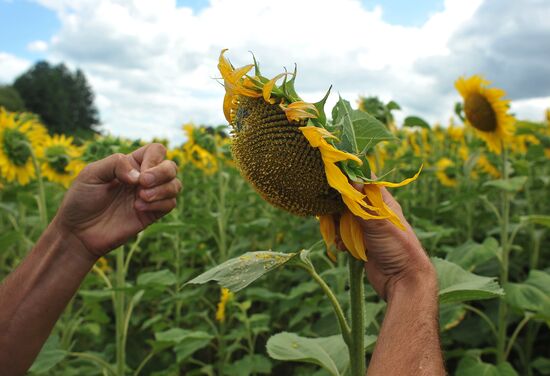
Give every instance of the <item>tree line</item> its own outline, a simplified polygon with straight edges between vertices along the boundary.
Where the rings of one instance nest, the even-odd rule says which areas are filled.
[[[79,68],[73,72],[63,63],[53,65],[45,61],[39,61],[28,70],[15,79],[11,85],[0,86],[0,106],[10,111],[28,111],[37,114],[51,134],[60,133],[86,138],[98,132],[100,122],[98,110],[94,102],[95,96],[83,72]]]

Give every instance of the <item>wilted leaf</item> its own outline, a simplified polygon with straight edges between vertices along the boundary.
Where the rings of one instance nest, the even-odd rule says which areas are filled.
[[[186,283],[189,284],[202,284],[211,281],[216,281],[222,286],[236,292],[244,288],[265,274],[286,263],[298,254],[296,253],[282,253],[267,251],[260,251],[246,253],[241,256],[229,260],[211,269]]]

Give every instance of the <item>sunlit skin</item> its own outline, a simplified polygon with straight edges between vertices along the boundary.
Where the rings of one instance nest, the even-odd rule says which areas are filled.
[[[384,186],[380,188],[385,202],[400,219],[405,227],[404,231],[398,228],[386,219],[380,220],[364,220],[357,217],[363,231],[368,257],[365,267],[368,280],[375,290],[388,304],[386,313],[368,369],[367,375],[372,376],[398,375],[402,376],[445,375],[444,366],[439,337],[437,285],[437,278],[435,270],[419,241],[403,214],[401,207]],[[345,251],[345,247],[338,234],[336,241],[338,248]],[[355,185],[356,189],[361,190],[361,185]]]
[[[26,258],[6,279],[0,286],[0,373],[5,376],[23,375],[30,366],[50,333],[56,321],[86,275],[98,259],[117,247],[172,210],[176,204],[176,197],[183,186],[176,177],[177,167],[173,161],[165,160],[166,150],[162,144],[149,144],[128,155],[116,154],[87,166],[75,180],[65,197],[55,217]]]

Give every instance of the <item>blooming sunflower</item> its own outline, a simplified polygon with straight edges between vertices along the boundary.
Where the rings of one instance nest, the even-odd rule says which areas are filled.
[[[0,108],[0,174],[9,182],[16,181],[22,185],[26,185],[37,175],[33,164],[32,157],[33,150],[38,153],[47,135],[46,129],[37,121],[35,117],[28,114],[24,114],[12,113]]]
[[[358,111],[353,112],[347,101],[339,100],[340,121],[328,122],[324,110],[324,105],[329,93],[318,103],[309,103],[302,100],[293,88],[297,69],[292,73],[282,73],[270,79],[261,75],[257,62],[237,68],[233,67],[224,55],[227,50],[222,50],[218,65],[226,92],[223,103],[224,115],[232,127],[232,150],[236,164],[241,173],[264,199],[274,205],[297,215],[319,217],[321,233],[329,249],[334,242],[336,219],[340,219],[340,233],[345,246],[353,257],[366,261],[366,249],[361,228],[357,218],[368,220],[387,219],[400,228],[405,229],[399,218],[383,201],[380,186],[395,187],[405,185],[416,179],[420,171],[415,176],[400,183],[392,183],[371,179],[365,150],[354,150],[354,137],[349,134],[352,118],[367,126],[385,126],[369,115]],[[352,181],[364,184],[362,191],[355,190]],[[348,128],[341,124],[348,121]],[[254,67],[254,75],[248,74]],[[283,79],[281,86],[276,84]]]
[[[436,175],[441,184],[448,187],[456,187],[457,183],[456,179],[455,179],[449,175],[450,170],[454,167],[454,162],[447,158],[441,158],[436,164]]]
[[[495,179],[499,179],[501,175],[500,172],[497,167],[495,167],[491,161],[484,155],[480,155],[477,161],[477,165],[479,169],[486,173]]]
[[[502,144],[509,140],[513,132],[513,128],[515,121],[514,117],[507,113],[509,101],[502,99],[506,94],[504,90],[496,88],[490,88],[486,87],[491,83],[480,76],[475,75],[467,79],[463,77],[459,78],[455,83],[456,88],[464,100],[463,106],[467,124],[474,128],[477,135],[485,141],[489,149],[495,153],[500,154],[502,149]]]
[[[86,164],[82,161],[78,159],[82,154],[81,149],[72,144],[73,138],[62,135],[55,135],[53,136],[47,136],[43,146],[37,154],[42,161],[41,166],[41,171],[44,177],[53,182],[59,183],[67,189],[72,181],[80,172]]]

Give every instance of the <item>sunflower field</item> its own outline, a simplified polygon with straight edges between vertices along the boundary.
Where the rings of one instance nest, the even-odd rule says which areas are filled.
[[[40,375],[350,375],[350,361],[331,302],[338,301],[344,316],[349,316],[350,302],[345,253],[327,247],[319,230],[321,218],[295,216],[268,204],[243,177],[233,156],[244,152],[232,143],[234,131],[225,126],[188,124],[182,127],[187,142],[168,148],[167,157],[177,163],[183,187],[176,209],[128,243],[98,261],[63,314],[28,374]],[[510,112],[502,90],[492,88],[479,76],[458,79],[456,116],[446,124],[431,124],[411,115],[397,125],[391,112],[400,109],[396,102],[383,103],[374,98],[359,98],[356,108],[342,99],[330,114],[335,124],[345,111],[374,118],[384,129],[371,137],[364,164],[382,180],[396,182],[420,175],[401,188],[392,190],[437,270],[439,282],[440,334],[447,371],[453,375],[550,375],[550,110],[537,121],[516,120]],[[37,115],[0,111],[0,279],[4,279],[24,258],[54,215],[72,180],[86,164],[114,153],[129,153],[145,143],[106,135],[83,141],[62,135],[49,135]],[[386,305],[368,284],[364,285],[367,364],[384,316]],[[240,85],[241,105],[252,97],[269,102],[287,87],[262,77],[263,92]],[[286,116],[311,118],[316,109],[296,99],[283,105]],[[238,124],[239,110],[236,115],[223,105],[229,122]],[[345,171],[348,177],[358,172],[350,163]],[[224,78],[229,81],[234,70],[228,65]],[[365,250],[349,249],[360,260]]]

